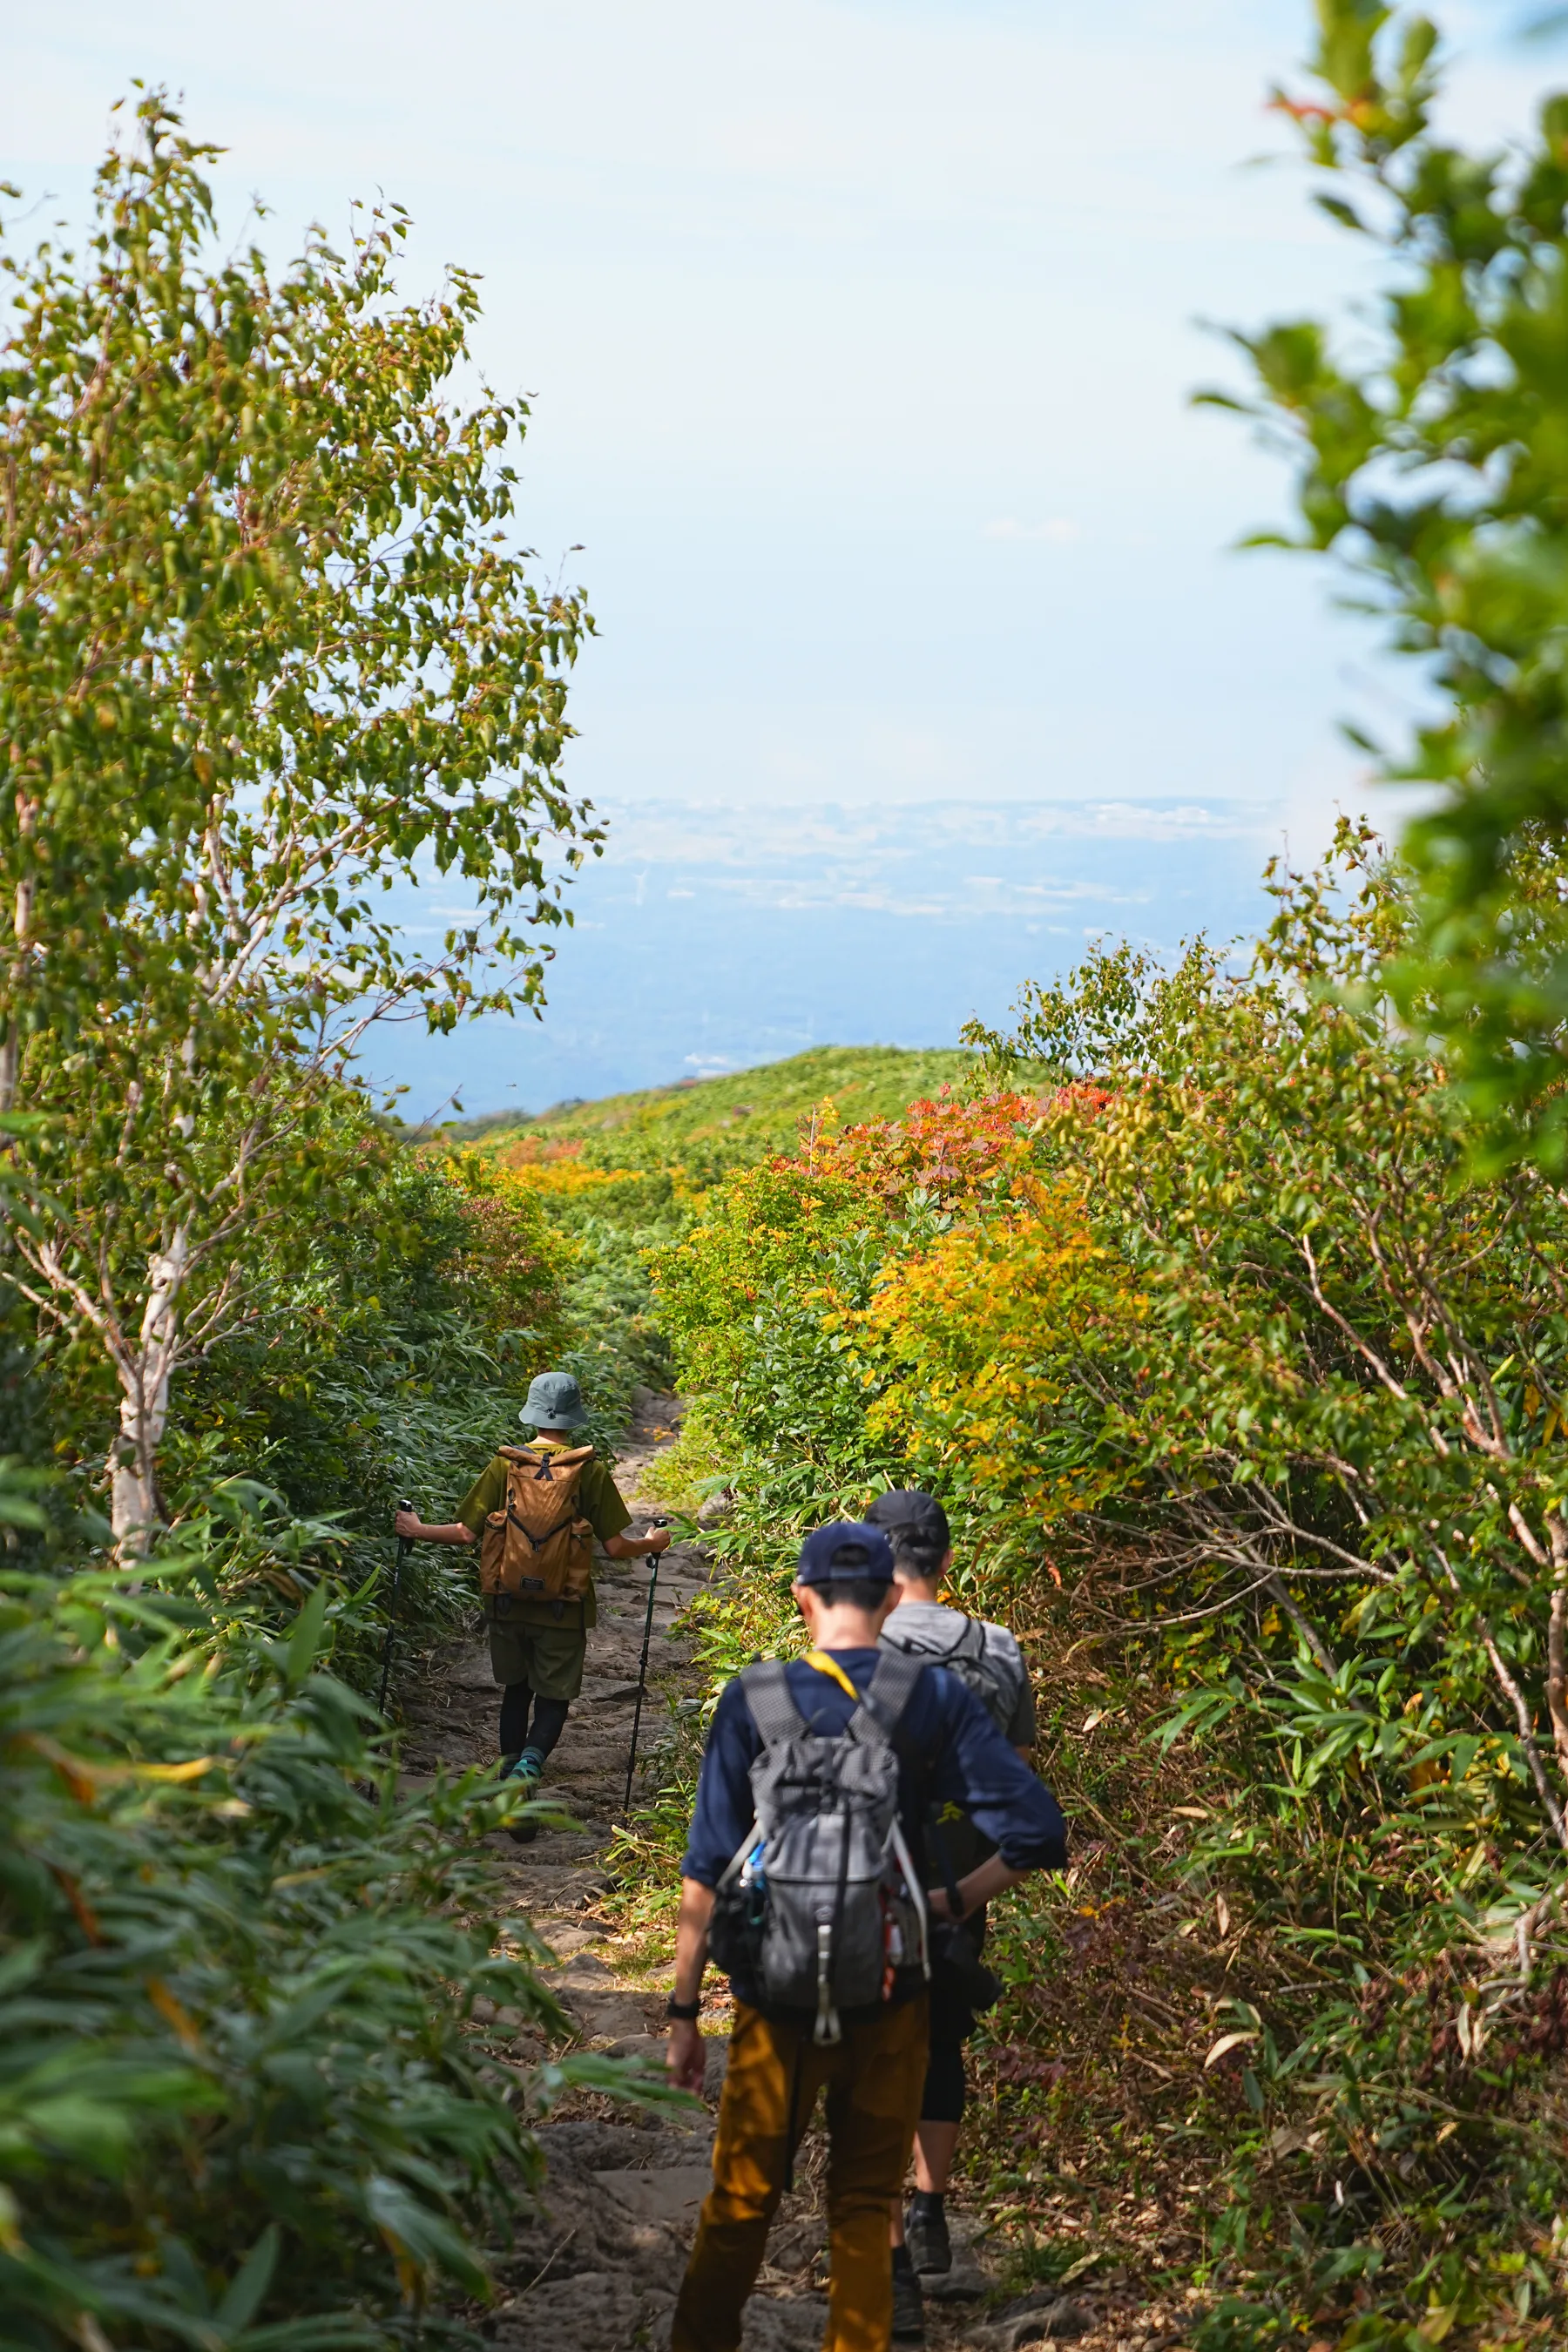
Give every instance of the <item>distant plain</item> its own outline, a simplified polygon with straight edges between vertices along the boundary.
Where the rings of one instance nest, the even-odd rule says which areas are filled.
[[[1289,847],[1278,811],[1254,802],[1151,799],[808,806],[765,809],[668,801],[607,804],[608,845],[568,889],[576,923],[557,932],[543,1018],[488,1016],[440,1039],[406,1025],[373,1032],[361,1066],[374,1084],[406,1087],[400,1108],[410,1120],[500,1111],[538,1112],[567,1097],[593,1097],[748,1067],[824,1044],[952,1047],[970,1015],[1002,1021],[1021,983],[1068,971],[1095,935],[1128,936],[1163,957],[1199,929],[1218,940],[1252,938],[1270,913],[1261,877],[1268,857]],[[468,911],[462,891],[435,877],[395,901],[400,920],[433,936]]]

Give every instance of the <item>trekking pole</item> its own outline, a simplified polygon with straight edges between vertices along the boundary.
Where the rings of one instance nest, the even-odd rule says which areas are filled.
[[[412,1539],[400,1537],[397,1541],[393,1577],[389,1597],[388,1620],[383,1652],[378,1710],[384,1717],[395,1638],[398,1591],[404,1563],[412,1547]],[[413,1511],[413,1501],[405,1498],[398,1505],[401,1511]]]
[[[646,1615],[623,1810],[629,1813],[632,1793],[640,1717],[647,1683],[647,1672],[658,1569],[658,1553],[647,1555],[647,1564],[650,1571]]]

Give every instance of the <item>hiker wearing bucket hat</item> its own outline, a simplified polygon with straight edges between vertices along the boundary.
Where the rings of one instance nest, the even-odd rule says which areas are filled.
[[[535,1376],[518,1416],[532,1443],[501,1448],[462,1500],[452,1522],[426,1526],[410,1510],[396,1513],[394,1530],[402,1538],[480,1548],[480,1581],[492,1673],[502,1692],[500,1723],[500,1776],[532,1794],[581,1688],[588,1629],[596,1622],[596,1598],[592,1578],[592,1545],[595,1538],[611,1559],[628,1559],[663,1551],[671,1538],[664,1528],[629,1538],[632,1517],[606,1464],[580,1438],[589,1423],[578,1381],[569,1371],[551,1370]],[[531,1842],[537,1826],[528,1822],[510,1831],[519,1843]]]

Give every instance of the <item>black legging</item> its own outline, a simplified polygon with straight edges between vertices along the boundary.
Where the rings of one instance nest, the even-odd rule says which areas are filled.
[[[942,2015],[933,2000],[927,2072],[920,2112],[921,2121],[960,2123],[966,2105],[966,2083],[963,2047],[973,2025],[973,2012],[958,2008]]]
[[[517,1756],[527,1747],[547,1759],[561,1736],[569,1714],[569,1701],[535,1696],[526,1682],[504,1685],[500,1719],[500,1749],[502,1756]],[[528,1723],[531,1699],[533,1709],[531,1731]]]

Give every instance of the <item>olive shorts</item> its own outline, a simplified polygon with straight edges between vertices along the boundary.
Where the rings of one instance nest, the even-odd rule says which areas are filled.
[[[487,1615],[487,1622],[492,1674],[497,1685],[526,1685],[539,1696],[567,1702],[575,1700],[581,1692],[587,1635],[582,1624],[527,1624]]]

